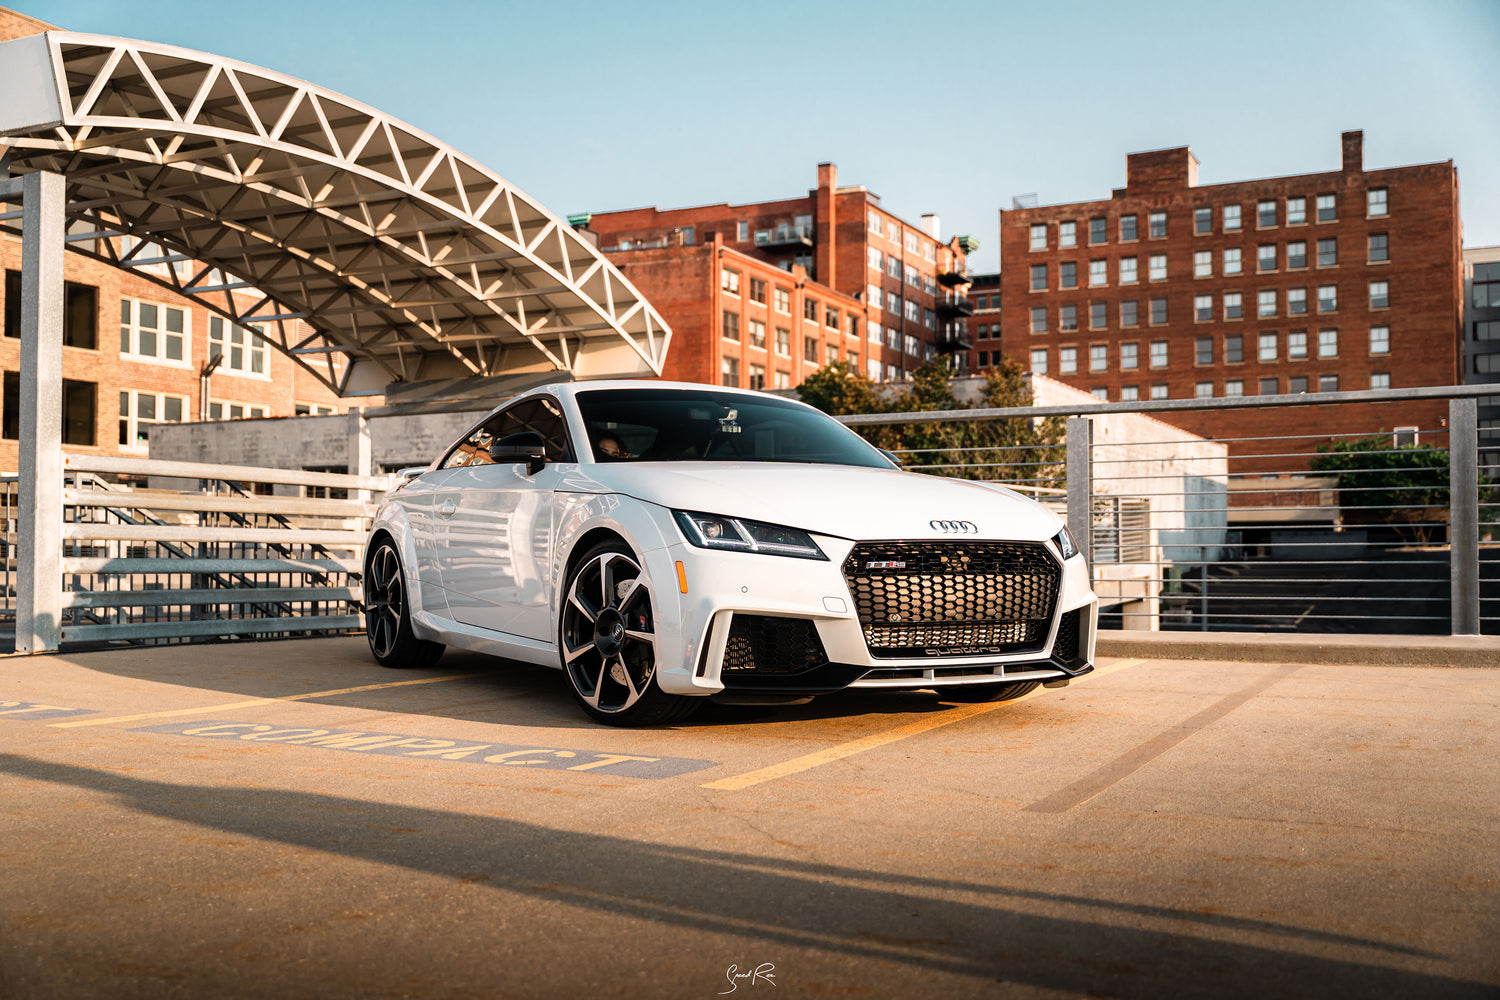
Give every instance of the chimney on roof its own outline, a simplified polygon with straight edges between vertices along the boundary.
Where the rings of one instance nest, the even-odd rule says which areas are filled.
[[[837,171],[834,163],[820,163],[818,167],[818,184],[815,201],[814,252],[815,280],[830,287],[836,287],[835,274],[836,249],[835,244],[836,225],[835,212],[837,184]]]
[[[1342,146],[1342,169],[1345,174],[1358,173],[1363,173],[1362,154],[1362,130],[1345,131],[1341,134]]]
[[[940,240],[940,220],[938,215],[930,213],[921,215],[921,229],[936,240]]]

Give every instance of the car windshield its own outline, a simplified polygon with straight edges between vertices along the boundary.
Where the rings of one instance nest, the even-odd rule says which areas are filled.
[[[825,414],[775,397],[757,397],[706,390],[642,389],[607,389],[579,392],[576,396],[596,461],[693,461],[822,463],[890,469],[893,465],[872,446]]]

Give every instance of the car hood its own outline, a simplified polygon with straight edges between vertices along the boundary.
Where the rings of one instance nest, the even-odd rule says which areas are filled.
[[[889,469],[782,463],[671,462],[586,466],[588,475],[605,489],[670,508],[745,518],[800,528],[811,532],[850,539],[955,537],[955,530],[931,523],[965,521],[975,525],[977,537],[1046,540],[1061,530],[1062,520],[1040,505],[1012,491],[994,485]]]

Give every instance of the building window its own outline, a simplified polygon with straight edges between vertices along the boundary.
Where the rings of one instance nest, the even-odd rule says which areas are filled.
[[[1047,307],[1033,307],[1031,310],[1031,333],[1046,333],[1048,329]]]
[[[1165,368],[1168,363],[1168,343],[1164,340],[1151,341],[1149,363],[1151,368]]]
[[[901,347],[901,334],[898,328],[889,326],[886,329],[886,345],[889,349],[899,351]]]
[[[1030,286],[1031,290],[1045,290],[1047,287],[1048,276],[1047,274],[1048,268],[1046,264],[1037,264],[1030,267],[1030,271],[1031,281]]]
[[[989,353],[986,351],[978,351],[978,367],[983,368],[988,367],[989,363]]]
[[[1384,355],[1390,353],[1390,334],[1389,327],[1384,325],[1370,327],[1369,336],[1369,353],[1373,355]]]
[[[1129,401],[1131,402],[1139,400],[1139,385],[1127,385],[1121,387],[1121,401]]]
[[[1274,332],[1260,333],[1258,339],[1258,360],[1262,362],[1275,362],[1278,357],[1278,335]]]
[[[1308,376],[1293,376],[1289,378],[1288,391],[1291,394],[1305,394],[1308,390]]]
[[[1476,263],[1473,268],[1471,279],[1471,302],[1476,308],[1500,307],[1500,262],[1492,263]]]
[[[1292,288],[1287,290],[1287,307],[1288,315],[1296,315],[1307,314],[1307,288]]]
[[[1089,223],[1089,241],[1091,245],[1104,244],[1107,240],[1107,220],[1104,218],[1092,218]]]
[[[1244,384],[1242,380],[1226,380],[1224,395],[1227,397],[1239,397],[1244,395],[1243,388]]]
[[[62,386],[61,443],[65,445],[94,446],[96,442],[95,424],[97,387],[95,383],[64,379]],[[13,440],[19,439],[21,419],[21,374],[17,371],[6,371],[0,384],[0,391],[3,395],[3,416],[0,420],[0,437]]]
[[[739,363],[738,359],[724,356],[721,360],[721,385],[728,387],[739,387],[740,383],[739,376]]]
[[[1243,315],[1242,302],[1242,294],[1237,292],[1224,293],[1222,299],[1224,320],[1231,320],[1241,319]]]
[[[264,407],[215,400],[210,402],[209,407],[210,419],[215,421],[227,419],[260,419],[266,417],[266,411]]]
[[[739,221],[737,224],[737,242],[747,242],[750,238],[750,231],[748,221]]]
[[[1327,267],[1336,266],[1338,261],[1336,237],[1317,240],[1318,267]]]
[[[1388,215],[1387,188],[1377,188],[1367,191],[1367,215],[1371,217],[1382,217]]]
[[[1195,384],[1195,398],[1212,398],[1214,395],[1214,383],[1211,381],[1200,381]]]
[[[899,280],[903,279],[903,266],[900,258],[893,254],[887,258],[887,271],[888,275]]]
[[[903,314],[905,319],[912,322],[920,322],[921,318],[920,307],[917,302],[910,300],[906,300],[904,304]]]
[[[824,344],[824,359],[826,364],[832,365],[839,361],[839,347],[835,344]]]
[[[1059,248],[1071,248],[1076,246],[1076,223],[1072,221],[1068,221],[1059,223]]]
[[[1122,241],[1135,241],[1137,238],[1137,217],[1134,213],[1129,215],[1121,216],[1119,222],[1119,239]]]
[[[1337,285],[1324,285],[1317,288],[1318,310],[1321,313],[1337,311]]]
[[[1195,337],[1195,365],[1212,365],[1214,360],[1213,337]]]
[[[721,289],[724,294],[738,296],[740,293],[741,273],[729,268],[721,268]]]
[[[758,364],[750,364],[748,369],[749,375],[749,383],[748,388],[755,390],[764,390],[765,386],[765,366]]]
[[[1152,400],[1164,400],[1169,398],[1169,389],[1167,384],[1159,383],[1153,383],[1150,389],[1150,396]]]
[[[1062,262],[1060,265],[1060,288],[1073,288],[1077,286],[1077,266],[1075,262]]]
[[[879,271],[883,269],[884,265],[884,254],[877,248],[872,246],[867,248],[867,260],[869,268]]]
[[[780,356],[785,357],[790,357],[791,353],[790,348],[790,342],[791,332],[788,328],[782,327],[777,327],[774,332],[775,340],[775,353]]]
[[[1047,247],[1047,224],[1032,224],[1030,227],[1030,250],[1045,250]]]
[[[1369,234],[1368,239],[1368,249],[1367,258],[1369,262],[1384,262],[1389,260],[1388,251],[1388,234]]]
[[[248,374],[259,375],[268,373],[268,348],[256,329],[242,327],[231,323],[219,316],[211,316],[208,321],[209,331],[209,357],[223,356],[222,370]]]
[[[1274,272],[1277,268],[1277,248],[1275,244],[1263,244],[1258,247],[1257,260],[1257,273]]]
[[[1301,197],[1287,198],[1287,216],[1286,221],[1288,225],[1300,225],[1306,223],[1306,197]]]
[[[1307,246],[1305,241],[1294,241],[1287,244],[1287,269],[1305,269],[1307,265]]]
[[[740,340],[740,314],[724,309],[722,316],[722,335],[724,339],[736,341]]]
[[[1222,212],[1222,217],[1223,229],[1226,231],[1235,231],[1241,229],[1241,205],[1228,205],[1223,207]]]
[[[1388,281],[1370,281],[1369,286],[1369,308],[1374,309],[1381,309],[1389,307]]]
[[[1223,252],[1223,275],[1236,275],[1242,272],[1242,250],[1238,248],[1226,248]]]
[[[1059,329],[1063,331],[1072,331],[1077,329],[1077,306],[1069,304],[1060,306],[1060,320]]]
[[[1090,390],[1091,395],[1095,400],[1107,401],[1108,397],[1108,390],[1104,387],[1095,387]]]
[[[1370,388],[1373,390],[1381,390],[1391,388],[1389,372],[1376,372],[1371,374],[1371,381]]]
[[[1048,351],[1044,349],[1031,349],[1030,356],[1031,371],[1036,374],[1046,374],[1048,370]]]
[[[1134,284],[1138,281],[1137,258],[1133,257],[1120,259],[1118,267],[1119,280],[1120,284]]]
[[[1107,304],[1102,302],[1090,303],[1090,329],[1104,329],[1107,325]]]
[[[804,346],[803,361],[816,365],[818,361],[818,340],[814,337],[804,337]]]
[[[749,296],[750,300],[764,305],[766,301],[766,292],[767,284],[765,280],[755,277],[751,277],[749,285]]]
[[[1324,358],[1336,357],[1338,353],[1338,331],[1334,329],[1325,329],[1318,332],[1318,358]]]
[[[1319,392],[1335,392],[1339,391],[1339,376],[1336,374],[1325,374],[1319,376]]]
[[[129,299],[121,299],[121,354],[128,357],[184,365],[188,362],[186,343],[187,317],[183,309]]]
[[[93,286],[71,282],[64,282],[63,346],[92,350],[97,349],[98,309],[98,290]],[[4,336],[20,339],[22,276],[19,270],[6,270],[4,274]]]
[[[751,318],[748,322],[749,342],[751,347],[764,350],[766,346],[766,327],[765,322]]]
[[[1150,238],[1165,238],[1167,234],[1167,214],[1164,212],[1154,212],[1149,214],[1148,218],[1149,234]]]
[[[1213,232],[1212,218],[1213,214],[1211,208],[1197,208],[1194,214],[1194,230],[1195,234],[1209,234]]]
[[[1213,299],[1211,295],[1199,295],[1194,297],[1194,322],[1210,322],[1213,318]]]
[[[1077,374],[1077,349],[1073,347],[1064,347],[1060,349],[1060,374]]]
[[[1258,304],[1257,315],[1261,318],[1275,317],[1277,313],[1277,294],[1275,290],[1260,290],[1258,294]]]
[[[1127,300],[1120,303],[1120,325],[1128,327],[1135,327],[1138,323],[1138,304],[1136,300]]]
[[[774,307],[777,312],[787,315],[791,315],[791,294],[789,289],[778,286],[774,290]],[[872,301],[877,307],[879,304],[878,289]]]
[[[1138,343],[1134,342],[1127,342],[1120,345],[1120,369],[1125,370],[1134,370],[1138,368],[1138,360],[1139,356]]]
[[[782,370],[778,370],[774,372],[774,385],[775,389],[780,390],[789,389],[791,385],[790,373]]]
[[[1212,251],[1199,251],[1194,253],[1193,273],[1195,278],[1211,277],[1213,273],[1212,264]]]
[[[1089,262],[1089,283],[1091,287],[1103,286],[1107,284],[1107,261],[1103,260],[1094,260]]]
[[[1243,336],[1239,334],[1225,336],[1224,360],[1226,364],[1242,364],[1244,359],[1243,354]]]
[[[803,314],[804,319],[816,323],[819,317],[820,301],[810,298],[803,298],[804,309]]]
[[[899,316],[901,312],[901,297],[894,292],[887,291],[886,294],[886,311],[890,312]]]
[[[841,315],[840,311],[831,306],[827,306],[824,312],[824,325],[829,329],[836,331],[840,330],[840,321]]]
[[[1279,388],[1279,379],[1275,377],[1267,377],[1259,379],[1259,386],[1258,391],[1260,395],[1273,395],[1278,394]]]
[[[1316,197],[1316,217],[1318,222],[1327,222],[1336,221],[1337,217],[1336,204],[1336,194],[1323,194]]]
[[[1167,323],[1167,300],[1164,296],[1150,299],[1150,323],[1159,325]]]
[[[1277,202],[1273,199],[1257,201],[1257,227],[1262,228],[1269,228],[1277,225]]]
[[[1148,279],[1154,281],[1165,280],[1167,276],[1167,259],[1165,254],[1158,254],[1148,257]]]
[[[1306,359],[1308,355],[1307,333],[1303,331],[1292,331],[1287,335],[1287,358],[1294,360]]]
[[[1090,348],[1090,372],[1098,372],[1107,370],[1107,358],[1108,350],[1107,345],[1092,345]]]
[[[978,339],[988,339],[989,327],[987,324],[978,325],[977,334]]]

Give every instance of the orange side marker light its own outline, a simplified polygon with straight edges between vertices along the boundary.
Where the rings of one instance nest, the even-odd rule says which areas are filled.
[[[688,585],[684,565],[682,561],[676,561],[676,569],[680,592],[683,594],[688,594]]]

